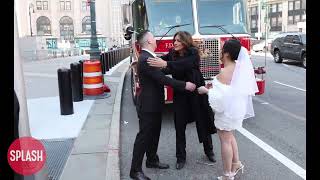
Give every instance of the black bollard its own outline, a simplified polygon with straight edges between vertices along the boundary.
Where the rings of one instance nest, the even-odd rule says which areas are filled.
[[[117,49],[115,55],[116,56],[115,61],[115,66],[118,62],[119,56],[118,57],[119,53],[119,49]]]
[[[120,61],[121,57],[120,56],[120,51],[122,50],[118,49],[117,54],[117,65]]]
[[[114,65],[115,60],[114,62],[115,59],[115,52],[114,54],[115,50],[112,50],[111,53],[111,69]]]
[[[109,71],[108,57],[109,52],[105,52],[104,55],[105,66],[105,70],[106,72]]]
[[[121,57],[122,55],[121,59],[124,59],[125,58],[124,53],[124,49],[122,49],[121,52]]]
[[[80,65],[80,70],[81,74],[80,72],[81,78],[80,77],[81,82],[81,88],[83,92],[83,60],[81,60],[79,61]]]
[[[82,82],[83,76],[83,60],[81,60],[79,61],[80,65],[81,78],[81,82]]]
[[[61,115],[69,115],[74,113],[73,106],[72,96],[71,77],[71,70],[66,68],[62,68],[57,70],[58,76],[58,83],[59,91],[60,105]]]
[[[83,92],[82,85],[81,68],[81,64],[76,62],[70,64],[71,76],[72,94],[73,98],[73,102],[78,102],[83,100]]]
[[[102,74],[105,74],[105,64],[104,57],[104,53],[101,53],[100,56],[100,61]]]

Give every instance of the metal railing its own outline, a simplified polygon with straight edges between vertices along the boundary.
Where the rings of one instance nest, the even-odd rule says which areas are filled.
[[[118,48],[120,49],[110,50],[108,51],[100,54],[100,58],[102,70],[102,73],[105,74],[105,72],[106,72],[124,59],[130,56],[130,48]]]

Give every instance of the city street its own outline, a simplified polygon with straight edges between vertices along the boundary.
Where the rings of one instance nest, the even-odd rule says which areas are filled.
[[[243,129],[235,132],[239,148],[240,158],[245,166],[244,173],[236,179],[255,180],[297,180],[305,178],[306,160],[306,70],[298,63],[284,60],[283,64],[275,64],[269,54],[266,60],[266,68],[267,73],[263,76],[266,81],[265,94],[254,96],[253,101],[256,117],[244,120]],[[186,132],[187,142],[187,161],[185,167],[181,170],[175,170],[176,159],[175,154],[175,132],[173,118],[172,105],[167,105],[163,115],[162,128],[159,145],[158,152],[161,162],[170,164],[170,169],[165,170],[151,169],[146,169],[144,160],[143,167],[144,173],[154,180],[206,180],[212,179],[222,174],[222,164],[220,152],[220,143],[216,133],[212,136],[217,162],[213,164],[210,163],[203,152],[203,146],[199,143],[196,131],[195,123],[188,124]],[[132,100],[130,82],[130,71],[128,71],[125,80],[122,99],[121,116],[121,151],[120,155],[121,163],[121,179],[130,179],[129,175],[134,141],[139,128],[137,115]],[[265,60],[264,53],[254,53],[252,56],[254,66],[264,66]]]

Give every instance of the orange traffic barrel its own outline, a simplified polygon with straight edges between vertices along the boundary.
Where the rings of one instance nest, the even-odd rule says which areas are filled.
[[[103,84],[103,79],[102,75],[101,64],[99,60],[89,61],[91,60],[87,60],[83,62],[83,93],[86,95],[100,95],[104,93]]]

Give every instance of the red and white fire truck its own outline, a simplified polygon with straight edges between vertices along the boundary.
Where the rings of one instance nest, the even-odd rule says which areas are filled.
[[[131,75],[132,96],[135,103],[136,96],[135,92],[139,87],[139,81],[134,63],[138,60],[140,49],[136,41],[137,33],[147,29],[153,33],[157,40],[158,46],[155,51],[158,57],[168,52],[169,49],[173,47],[173,35],[178,31],[187,31],[193,36],[193,40],[198,43],[200,49],[201,55],[200,69],[205,79],[209,80],[214,76],[218,74],[223,65],[219,64],[220,54],[220,50],[226,40],[235,37],[240,40],[241,44],[250,51],[250,39],[248,23],[247,9],[246,0],[133,0],[122,6],[124,31],[126,40],[130,40],[131,51],[130,60],[133,65]],[[173,100],[173,90],[170,86],[165,86],[165,102],[170,104]],[[263,94],[264,90],[264,80],[257,80],[258,85],[260,92],[256,94]],[[169,28],[172,30],[168,32]]]

